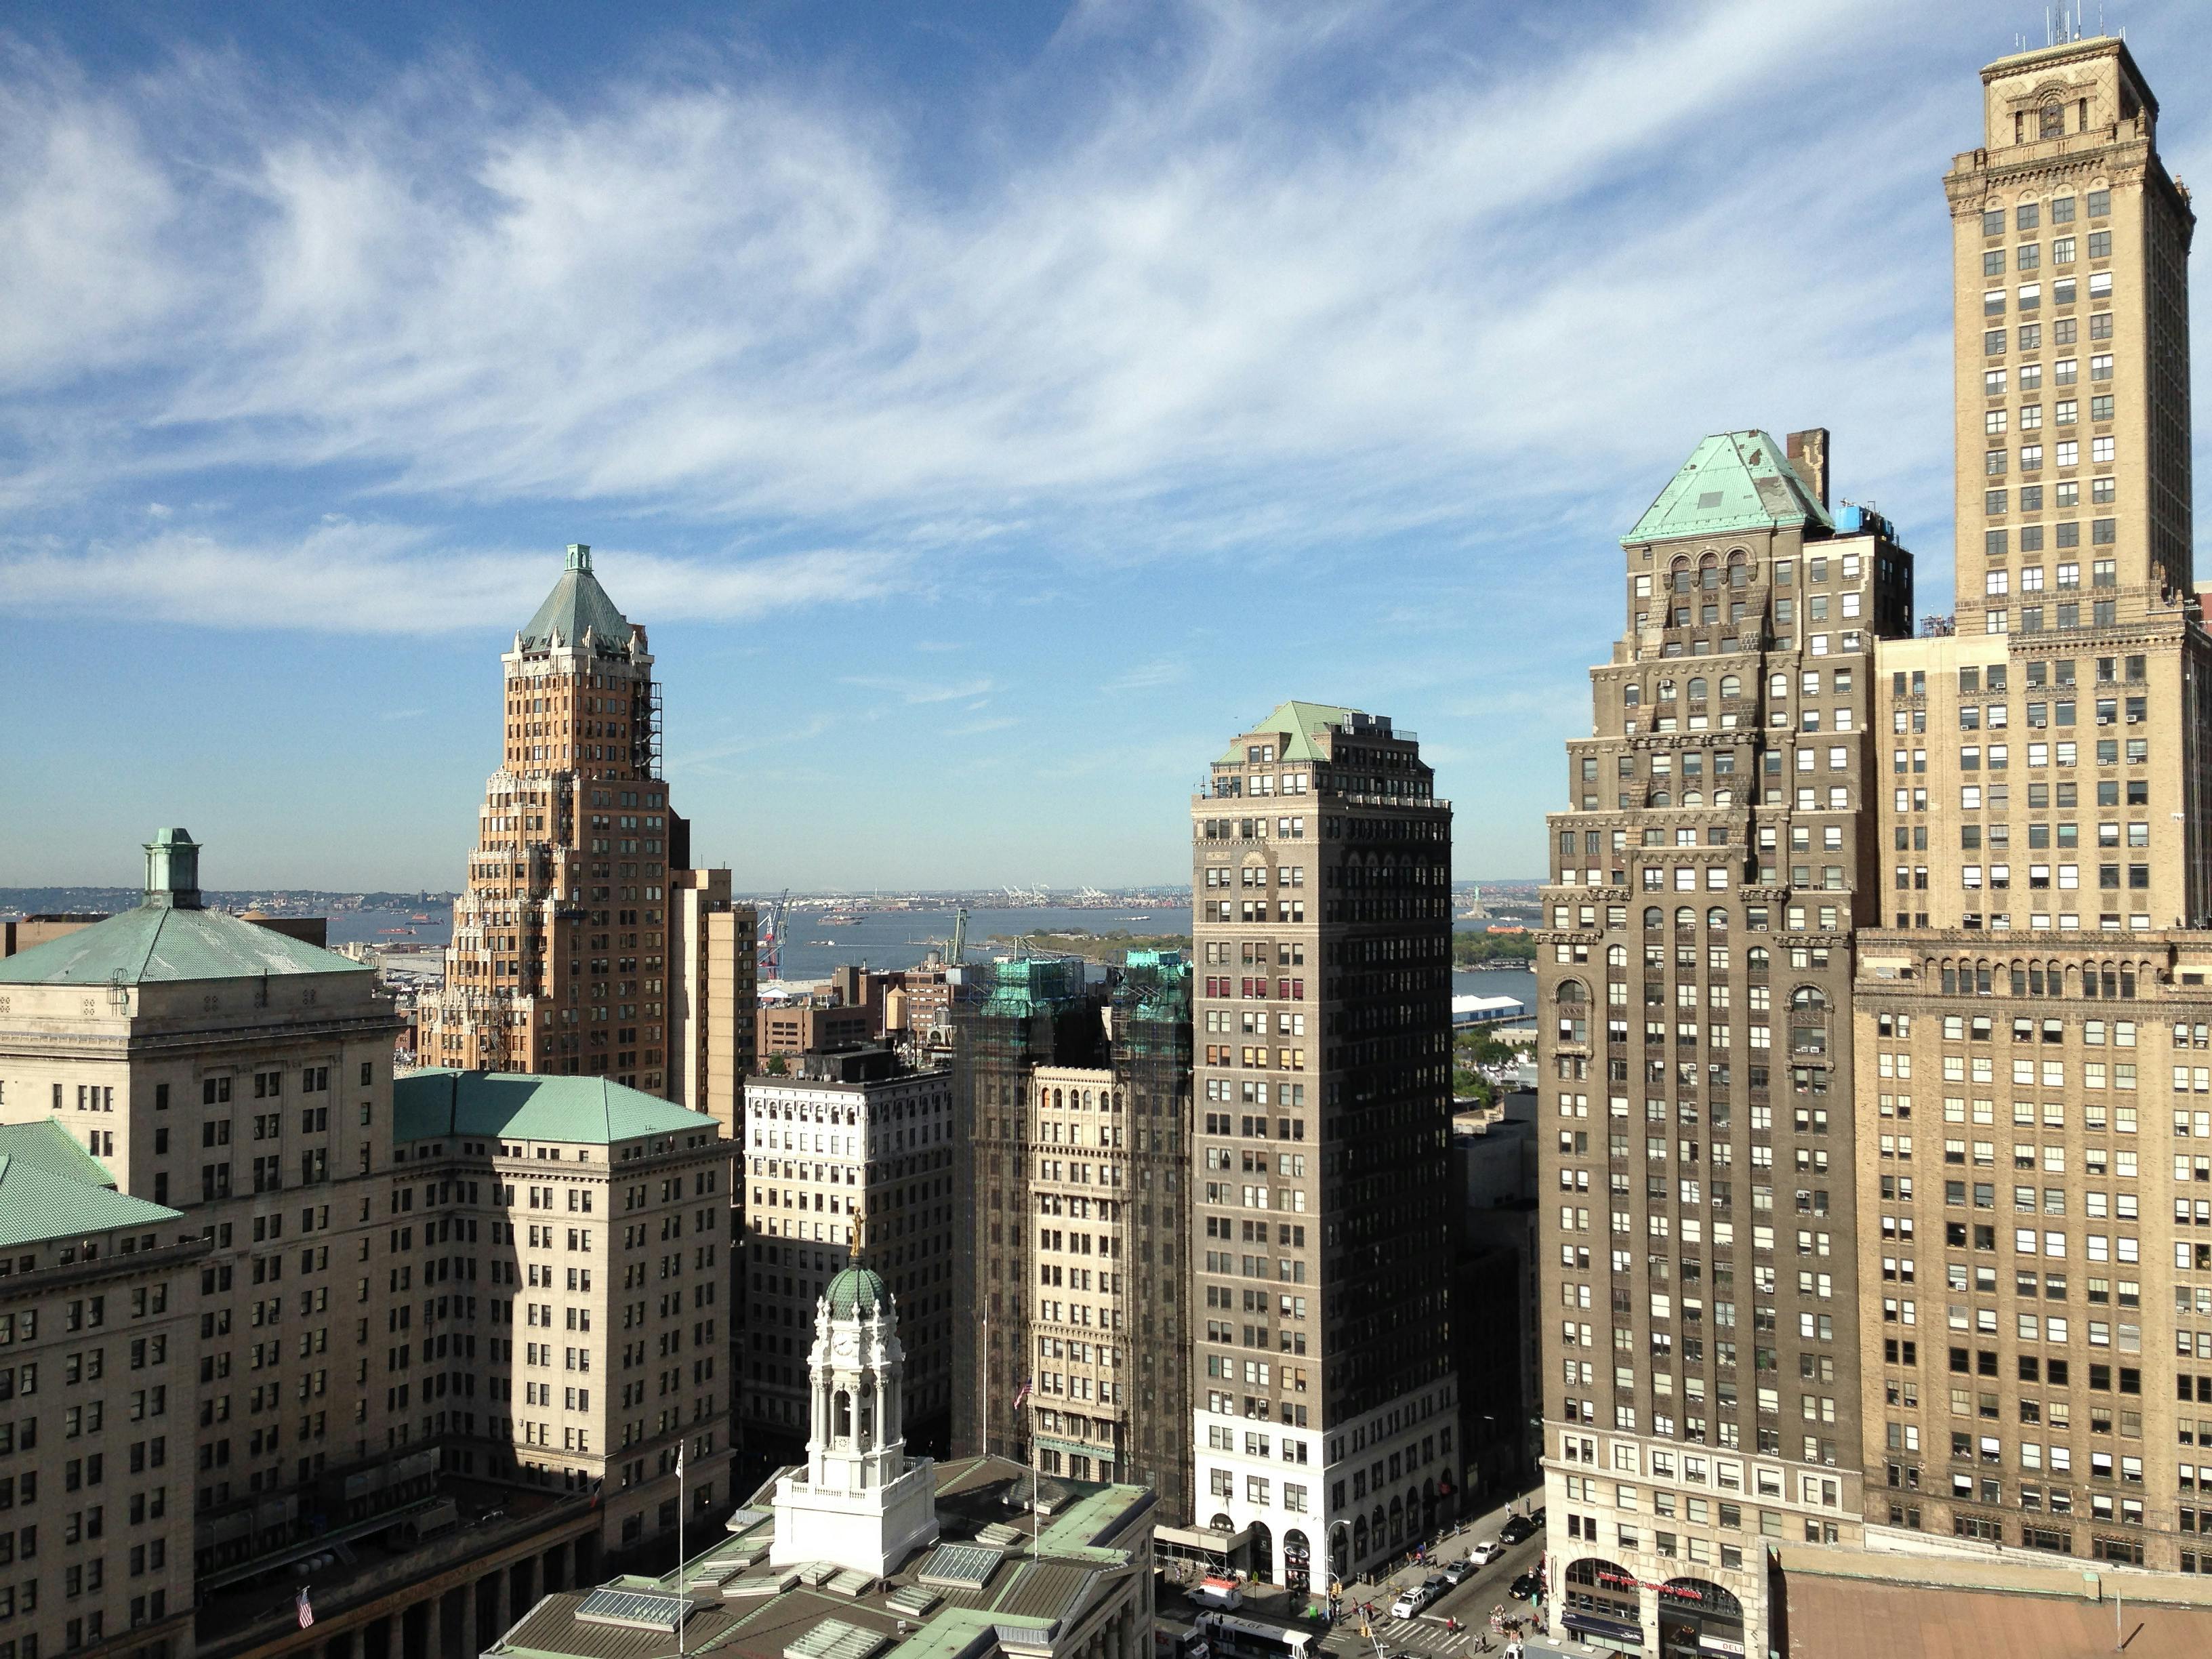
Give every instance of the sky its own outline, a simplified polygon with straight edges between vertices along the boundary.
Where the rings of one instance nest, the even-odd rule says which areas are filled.
[[[0,593],[16,643],[0,667],[0,884],[135,884],[151,830],[189,826],[212,888],[453,888],[500,747],[500,657],[582,540],[613,600],[648,629],[665,696],[665,772],[701,863],[727,864],[740,890],[1164,884],[1188,878],[1188,797],[1224,744],[1287,697],[1358,706],[1414,730],[1455,811],[1455,874],[1503,880],[1542,871],[1544,813],[1565,805],[1565,738],[1589,731],[1588,672],[1619,634],[1618,539],[1708,431],[1829,426],[1838,495],[1880,506],[1917,556],[1923,610],[1948,610],[1951,573],[1948,164],[1978,138],[1980,66],[2045,27],[2029,4],[1772,3],[953,3],[143,5],[86,0],[0,14]],[[2212,70],[2197,8],[2112,4],[2162,104],[2160,149],[2185,181],[2207,150]]]

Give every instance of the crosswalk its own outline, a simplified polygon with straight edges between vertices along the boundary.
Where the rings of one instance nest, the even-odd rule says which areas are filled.
[[[1457,1659],[1474,1651],[1478,1640],[1490,1635],[1490,1652],[1498,1652],[1503,1640],[1489,1634],[1487,1614],[1475,1623],[1462,1620],[1459,1630],[1450,1631],[1441,1619],[1425,1616],[1406,1620],[1382,1615],[1370,1622],[1371,1638],[1363,1637],[1357,1622],[1343,1626],[1327,1646],[1348,1656],[1371,1656],[1378,1645],[1385,1653],[1429,1656],[1432,1659]],[[1516,1604],[1514,1610],[1525,1619],[1530,1616],[1526,1604]]]
[[[1406,1619],[1382,1617],[1371,1622],[1374,1640],[1388,1650],[1411,1649],[1431,1655],[1455,1655],[1472,1646],[1479,1632],[1474,1626],[1465,1624],[1456,1632],[1449,1631],[1440,1620],[1423,1618]]]

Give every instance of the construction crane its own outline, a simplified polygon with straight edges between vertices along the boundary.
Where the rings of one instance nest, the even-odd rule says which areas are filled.
[[[757,929],[757,976],[762,981],[780,976],[789,891],[787,888],[775,901]]]

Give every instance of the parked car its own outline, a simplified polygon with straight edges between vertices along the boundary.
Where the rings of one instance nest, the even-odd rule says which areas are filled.
[[[1504,1547],[1495,1539],[1485,1539],[1476,1542],[1470,1549],[1468,1559],[1478,1565],[1486,1565],[1501,1553]]]
[[[1463,1583],[1473,1575],[1482,1563],[1474,1559],[1469,1559],[1452,1562],[1444,1568],[1443,1577],[1448,1584],[1455,1586]]]
[[[1509,1546],[1516,1545],[1534,1535],[1540,1527],[1534,1519],[1517,1516],[1509,1519],[1501,1528],[1499,1537],[1502,1543]]]
[[[1522,1600],[1532,1600],[1542,1591],[1545,1581],[1542,1573],[1532,1570],[1517,1576],[1510,1587],[1511,1596]]]
[[[1451,1581],[1440,1572],[1430,1576],[1420,1586],[1431,1601],[1440,1599],[1451,1586]]]

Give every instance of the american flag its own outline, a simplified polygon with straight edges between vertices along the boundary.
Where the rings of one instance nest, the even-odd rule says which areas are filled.
[[[1024,1381],[1013,1402],[1013,1407],[1018,1410],[1025,1403],[1032,1392],[1033,1379]]]
[[[302,1585],[298,1591],[295,1599],[297,1621],[299,1627],[304,1629],[312,1626],[314,1620],[307,1588]]]

